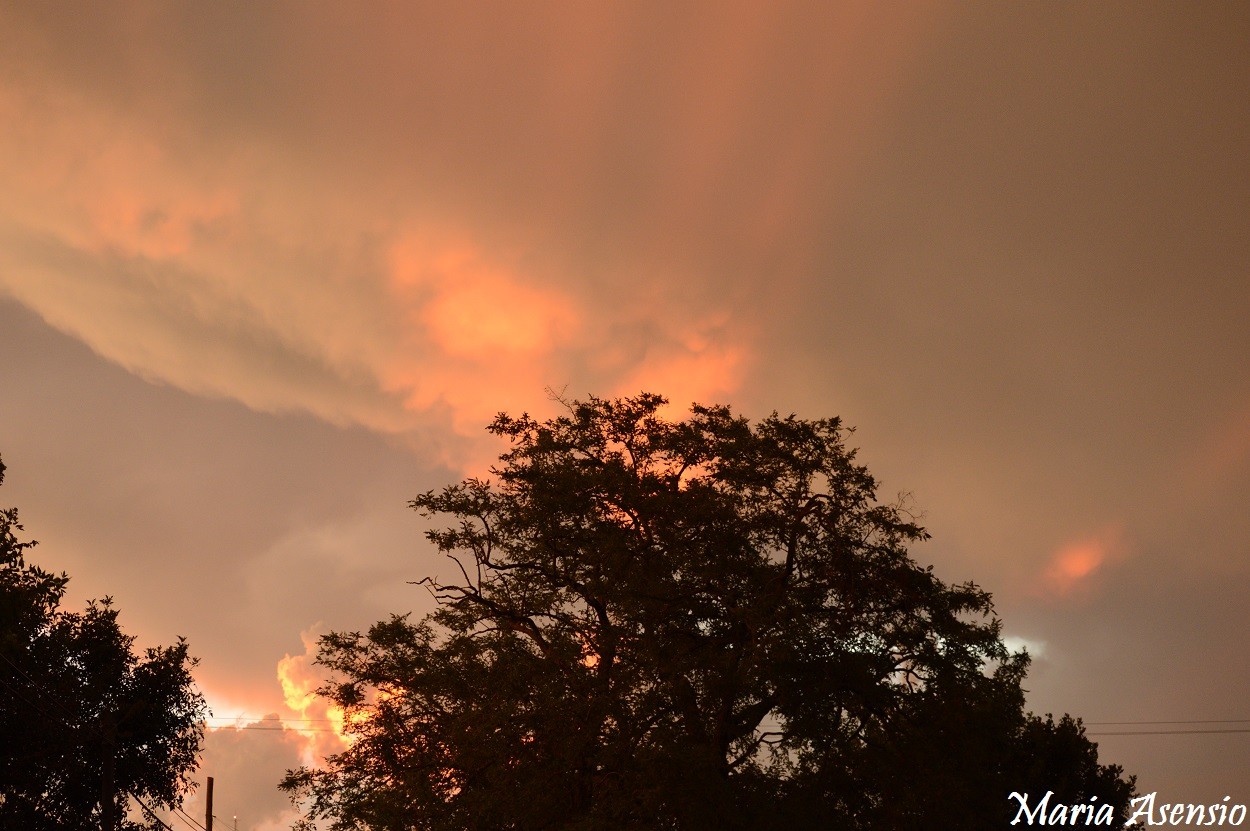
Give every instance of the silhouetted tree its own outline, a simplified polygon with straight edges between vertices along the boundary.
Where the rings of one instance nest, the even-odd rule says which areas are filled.
[[[175,646],[150,649],[140,658],[132,652],[134,638],[121,632],[111,601],[91,602],[83,612],[73,613],[59,609],[69,579],[27,563],[26,554],[35,543],[20,541],[17,510],[0,510],[0,828],[32,831],[157,828],[127,818],[133,796],[154,807],[179,805],[200,751],[205,703],[193,685],[190,670],[195,664],[181,638]]]
[[[320,693],[345,709],[354,744],[320,768],[291,771],[282,786],[305,806],[309,823],[328,818],[333,829],[604,829],[829,829],[1002,828],[1031,761],[1053,743],[1054,729],[1023,713],[1022,681],[1029,658],[1005,649],[989,595],[971,583],[949,586],[910,559],[907,546],[928,536],[900,507],[877,502],[874,479],[854,459],[838,419],[811,421],[774,415],[754,425],[723,407],[693,407],[689,419],[674,423],[656,415],[665,399],[645,394],[632,399],[567,402],[568,414],[548,422],[500,415],[488,429],[512,442],[489,482],[472,479],[412,500],[423,516],[451,516],[452,526],[427,535],[455,563],[458,580],[426,580],[440,607],[420,623],[398,616],[361,633],[335,633],[322,639],[319,661],[337,675]],[[1064,729],[1081,763],[1064,771],[1064,796],[1113,800],[1121,823],[1133,783],[1096,762],[1096,746]]]

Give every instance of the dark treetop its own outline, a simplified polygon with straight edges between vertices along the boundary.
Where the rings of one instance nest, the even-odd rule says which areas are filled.
[[[1078,722],[1025,715],[1021,685],[1028,656],[1006,651],[988,594],[972,584],[946,585],[907,554],[926,534],[901,507],[877,502],[873,478],[847,447],[840,421],[771,416],[753,425],[724,407],[693,407],[689,419],[675,423],[657,415],[665,399],[645,394],[632,399],[565,402],[569,414],[546,422],[500,415],[488,429],[512,443],[488,482],[472,479],[412,500],[419,513],[452,519],[427,535],[455,564],[453,581],[425,580],[439,608],[417,624],[398,616],[361,633],[336,633],[323,638],[319,660],[336,675],[320,692],[347,709],[355,742],[321,769],[291,771],[283,785],[314,819],[328,819],[334,829],[830,829],[1001,828],[1010,817],[1009,791],[1056,791],[1051,803],[1102,800],[1122,812],[1134,787],[1115,766],[1102,766]]]

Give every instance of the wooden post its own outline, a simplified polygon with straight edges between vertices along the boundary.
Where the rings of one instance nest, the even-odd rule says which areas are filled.
[[[206,816],[205,827],[206,831],[212,831],[213,827],[213,791],[214,781],[213,777],[207,777],[207,784],[206,807]]]

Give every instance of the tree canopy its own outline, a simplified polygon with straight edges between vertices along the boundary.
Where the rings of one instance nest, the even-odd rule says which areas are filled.
[[[0,828],[30,831],[157,828],[157,822],[141,823],[131,818],[132,798],[150,807],[179,805],[198,757],[203,735],[204,701],[193,685],[190,671],[195,663],[182,639],[172,646],[147,649],[141,657],[133,653],[134,637],[123,633],[110,599],[89,603],[83,612],[67,612],[60,608],[69,577],[52,573],[26,561],[33,542],[20,540],[17,511],[0,510]],[[6,469],[0,461],[0,483]]]
[[[1055,791],[1050,803],[1108,802],[1121,822],[1134,785],[1117,766],[1102,766],[1078,722],[1025,715],[1022,685],[1029,657],[1005,649],[989,594],[972,583],[947,585],[908,554],[927,535],[902,506],[879,502],[874,478],[856,460],[839,420],[771,416],[754,424],[724,407],[694,406],[685,421],[661,418],[662,397],[647,393],[630,399],[566,401],[567,414],[547,421],[501,414],[487,429],[512,443],[488,480],[473,479],[416,497],[410,505],[425,516],[452,519],[427,537],[454,562],[454,580],[424,579],[439,605],[420,622],[398,615],[362,633],[334,633],[322,639],[319,660],[334,673],[320,692],[345,709],[353,743],[321,768],[292,771],[283,783],[313,822],[327,820],[333,829],[585,829],[999,828],[1011,817],[1008,793],[1034,787]]]

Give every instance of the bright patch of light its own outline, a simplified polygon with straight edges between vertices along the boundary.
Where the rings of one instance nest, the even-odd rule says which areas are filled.
[[[1009,651],[1014,653],[1023,650],[1027,651],[1030,656],[1037,658],[1045,654],[1046,644],[1044,641],[1028,639],[1018,636],[1003,636],[1003,642]]]

